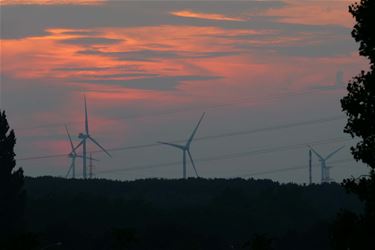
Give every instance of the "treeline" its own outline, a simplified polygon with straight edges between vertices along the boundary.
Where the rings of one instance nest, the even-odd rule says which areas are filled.
[[[303,186],[295,184],[280,184],[269,180],[219,179],[204,179],[170,180],[151,179],[123,182],[100,179],[88,180],[72,180],[50,177],[26,178],[25,186],[27,193],[26,219],[28,223],[28,230],[34,233],[41,246],[61,242],[55,249],[180,249],[243,249],[247,247],[246,242],[251,241],[255,235],[263,235],[272,241],[273,249],[304,250],[329,249],[330,224],[341,209],[346,209],[358,212],[362,209],[361,204],[356,197],[346,193],[339,184],[330,184]]]

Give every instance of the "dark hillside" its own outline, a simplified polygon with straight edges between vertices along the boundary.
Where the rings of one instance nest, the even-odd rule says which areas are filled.
[[[338,211],[343,208],[359,211],[361,207],[359,201],[354,197],[346,194],[338,184],[302,186],[294,184],[280,184],[269,180],[219,179],[210,179],[166,180],[152,179],[123,182],[98,179],[90,180],[70,180],[59,178],[41,177],[39,178],[27,178],[28,204],[27,210],[30,229],[40,233],[42,239],[50,242],[59,241],[64,242],[60,249],[115,249],[116,244],[125,244],[116,236],[118,232],[126,242],[132,241],[133,235],[136,239],[129,249],[227,249],[231,247],[239,247],[256,233],[265,233],[274,239],[276,249],[328,249],[328,225]]]

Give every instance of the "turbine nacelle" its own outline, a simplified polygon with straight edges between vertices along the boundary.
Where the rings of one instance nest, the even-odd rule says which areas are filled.
[[[82,139],[87,139],[88,137],[88,135],[83,133],[79,133],[78,138],[84,140]]]

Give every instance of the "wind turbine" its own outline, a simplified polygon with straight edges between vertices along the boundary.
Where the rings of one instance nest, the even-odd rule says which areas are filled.
[[[335,150],[329,154],[325,157],[322,156],[310,146],[309,147],[314,154],[318,157],[321,164],[321,183],[325,183],[334,180],[330,178],[330,167],[326,165],[326,161],[334,155],[339,151],[345,147],[346,146],[343,146]]]
[[[84,156],[77,154],[76,149],[73,144],[69,131],[67,126],[65,124],[65,128],[67,135],[68,136],[71,148],[71,151],[68,155],[69,158],[71,158],[71,164],[68,171],[66,175],[66,179],[69,175],[71,171],[72,173],[72,178],[75,178],[75,162],[77,157],[82,158]],[[91,153],[89,159],[94,161],[98,161],[98,160],[91,157]]]
[[[188,139],[186,143],[187,144],[182,145],[171,143],[159,141],[158,143],[174,147],[179,149],[183,151],[183,178],[185,179],[187,178],[186,169],[186,155],[187,153],[189,157],[194,170],[197,177],[199,177],[199,176],[196,169],[192,156],[190,152],[190,146],[195,135],[201,122],[205,115],[205,113],[203,113],[200,119],[197,124],[192,133]]]
[[[86,98],[84,95],[84,101],[85,121],[85,131],[79,134],[78,137],[82,141],[74,148],[77,149],[81,146],[82,146],[82,150],[83,168],[83,178],[86,179],[87,177],[87,159],[90,157],[87,157],[87,141],[88,139],[92,142],[110,157],[112,157],[108,151],[103,147],[91,136],[89,132],[88,116]]]

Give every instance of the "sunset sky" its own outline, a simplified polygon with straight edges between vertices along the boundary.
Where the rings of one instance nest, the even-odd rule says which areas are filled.
[[[84,129],[83,96],[87,98],[91,133],[102,145],[111,150],[112,159],[101,153],[94,153],[96,177],[129,180],[139,178],[181,178],[181,153],[176,149],[153,144],[157,141],[178,141],[187,139],[202,113],[207,112],[190,150],[202,177],[242,177],[269,178],[283,182],[291,181],[301,183],[307,181],[308,143],[324,155],[343,145],[347,146],[332,159],[331,175],[336,180],[365,173],[365,168],[351,161],[350,147],[354,142],[342,132],[345,122],[338,100],[346,94],[345,85],[352,76],[368,68],[367,62],[358,56],[358,47],[350,35],[354,22],[347,10],[351,1],[169,1],[5,0],[1,0],[1,89],[0,108],[5,110],[17,137],[16,151],[19,164],[29,176],[49,175],[65,176],[71,161],[65,156],[55,156],[71,152],[63,124],[68,125],[76,145],[79,141],[76,135]],[[320,168],[315,165],[313,181],[320,181]],[[81,175],[81,160],[77,164],[77,172]],[[37,159],[30,158],[50,155],[56,157]],[[195,175],[188,164],[189,177]],[[90,144],[90,151],[97,149]],[[319,161],[313,157],[314,165]],[[293,126],[306,121],[303,125]]]

